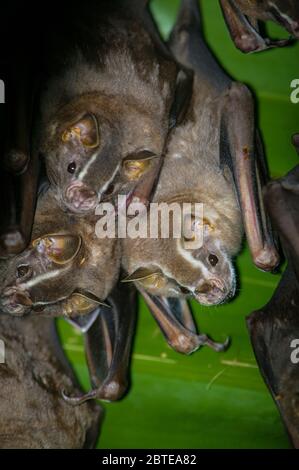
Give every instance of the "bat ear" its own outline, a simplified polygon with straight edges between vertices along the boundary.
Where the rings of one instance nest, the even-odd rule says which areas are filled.
[[[84,147],[92,149],[98,147],[100,143],[100,136],[97,119],[94,114],[86,113],[80,120],[73,124],[68,128],[64,130],[61,137],[63,142],[69,142],[71,141],[76,142],[80,142]]]
[[[98,300],[91,293],[87,292],[82,293],[76,290],[68,299],[65,304],[64,308],[64,312],[67,316],[71,316],[74,314],[79,316],[80,315],[88,314],[95,310],[99,305],[103,305],[108,306]]]
[[[128,179],[133,181],[138,180],[152,167],[154,161],[157,157],[157,155],[147,150],[142,151],[137,153],[131,154],[124,159],[122,164],[123,166],[123,171],[125,175]]]
[[[193,71],[186,69],[181,66],[177,76],[174,97],[170,112],[169,123],[169,128],[171,129],[180,124],[183,120],[189,107],[192,95],[193,87]]]
[[[165,285],[166,279],[159,267],[155,267],[149,268],[141,267],[134,272],[126,278],[121,281],[124,282],[139,282],[145,289],[150,288],[161,288]]]
[[[152,277],[162,275],[160,268],[156,267],[150,267],[152,268],[144,267],[140,267],[128,276],[121,281],[122,282],[129,282],[142,281]]]
[[[201,19],[198,0],[182,0],[181,5],[176,22],[171,32],[168,44],[176,60],[188,67],[195,68],[197,64],[202,67],[202,44],[203,39],[202,34]]]
[[[81,237],[77,235],[66,235],[54,234],[52,235],[47,235],[43,237],[37,239],[32,242],[32,246],[38,250],[41,253],[45,254],[50,260],[56,264],[62,265],[70,263],[77,255],[80,249],[82,242]]]

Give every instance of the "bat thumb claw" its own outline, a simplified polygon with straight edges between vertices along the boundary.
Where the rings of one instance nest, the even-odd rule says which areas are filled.
[[[66,394],[64,390],[61,393],[63,398],[65,402],[73,406],[78,406],[90,400],[98,398],[97,397],[97,392],[94,390],[91,391],[87,393],[77,397],[71,397]]]
[[[231,342],[230,337],[227,337],[227,338],[224,343],[219,343],[214,341],[207,337],[207,338],[204,344],[212,349],[217,352],[222,352],[226,351],[229,347]]]
[[[223,352],[225,351],[229,348],[231,341],[230,337],[227,337],[224,343],[214,343],[216,353],[217,352]]]

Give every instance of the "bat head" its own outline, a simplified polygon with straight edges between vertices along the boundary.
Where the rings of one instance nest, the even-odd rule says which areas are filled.
[[[165,127],[165,123],[159,122],[154,115],[138,109],[137,105],[118,102],[113,98],[100,97],[97,102],[89,103],[87,98],[62,110],[52,123],[46,137],[43,150],[49,179],[56,190],[60,206],[77,215],[85,215],[93,213],[98,202],[119,192],[130,193],[146,175],[156,163],[162,151]]]
[[[82,250],[82,241],[80,236],[69,234],[49,234],[32,241],[31,245],[24,252],[8,261],[3,269],[4,279],[1,300],[2,307],[5,312],[17,315],[22,315],[32,308],[56,302],[72,294],[76,273],[83,255]],[[68,282],[71,278],[72,283]]]
[[[235,254],[235,247],[240,245],[240,234],[234,234],[229,238],[223,233],[231,231],[226,221],[220,221],[214,210],[206,208],[204,219],[191,216],[191,230],[186,228],[182,230],[181,236],[177,238],[163,238],[159,235],[157,238],[135,239],[126,238],[123,242],[123,264],[128,276],[124,281],[134,281],[137,286],[151,294],[164,297],[194,297],[201,305],[215,305],[223,302],[235,294],[235,276],[231,257]],[[193,242],[203,240],[198,244]]]
[[[2,262],[0,276],[2,280],[0,302],[3,312],[21,316],[32,311],[42,312],[46,307],[68,299],[68,310],[76,309],[78,314],[93,310],[108,296],[118,277],[120,260],[117,239],[98,239],[95,233],[95,225],[93,220],[77,219],[69,216],[57,208],[51,190],[40,197],[34,224],[32,240],[28,248],[20,254]]]

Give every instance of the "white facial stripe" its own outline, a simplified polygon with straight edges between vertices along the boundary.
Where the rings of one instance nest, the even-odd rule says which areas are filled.
[[[80,172],[78,176],[78,180],[81,181],[83,180],[92,164],[94,163],[97,158],[98,154],[98,152],[95,152],[90,158]]]
[[[100,191],[98,194],[99,201],[101,198],[102,194],[106,191],[110,184],[114,179],[119,169],[120,165],[120,162],[117,166],[110,179],[105,182]]]
[[[283,19],[285,19],[291,26],[293,22],[292,18],[290,18],[287,14],[283,13],[279,10],[278,6],[272,2],[269,2],[269,5],[275,9]]]
[[[27,289],[29,289],[37,284],[41,283],[40,282],[54,278],[62,273],[68,269],[67,267],[62,269],[47,272],[47,273],[42,274],[24,283],[20,284],[22,288]]]
[[[180,241],[178,238],[177,243],[177,248],[180,255],[189,263],[198,270],[200,267],[204,279],[208,279],[210,277],[209,270],[208,270],[203,262],[199,260],[194,258],[191,253],[192,252],[183,249],[180,243]]]

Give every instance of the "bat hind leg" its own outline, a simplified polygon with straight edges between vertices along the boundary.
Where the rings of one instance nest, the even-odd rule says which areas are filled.
[[[272,40],[268,38],[264,38],[260,33],[258,25],[253,19],[247,18],[231,0],[220,0],[220,2],[224,17],[232,39],[238,49],[245,53],[249,53],[261,51],[275,47],[283,47],[289,44],[291,41],[290,39],[276,40]]]
[[[139,289],[144,299],[148,306],[150,311],[160,327],[170,347],[177,352],[187,355],[191,354],[203,346],[207,346],[217,352],[225,351],[229,345],[229,338],[223,343],[215,342],[205,334],[197,334],[195,325],[193,321],[192,315],[184,299],[169,299],[150,295],[142,289]]]

